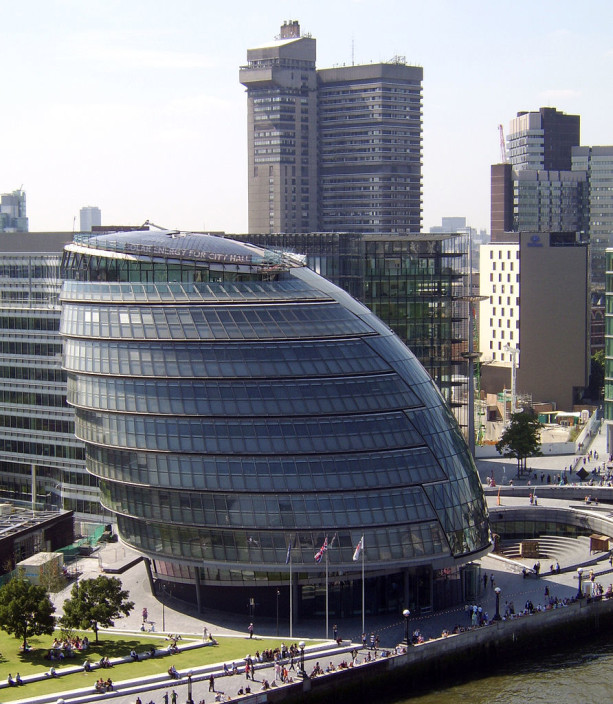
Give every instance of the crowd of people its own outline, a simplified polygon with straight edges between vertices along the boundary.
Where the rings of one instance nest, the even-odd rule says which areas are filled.
[[[53,641],[45,658],[51,661],[61,661],[67,658],[74,658],[76,651],[82,652],[89,648],[89,641],[87,636],[81,638],[77,636],[73,638],[58,639],[57,636]]]

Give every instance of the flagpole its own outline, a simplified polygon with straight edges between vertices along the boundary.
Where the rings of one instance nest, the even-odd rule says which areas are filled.
[[[328,640],[329,630],[329,623],[328,600],[328,551],[327,549],[325,554],[326,560],[326,587],[325,602],[326,620],[325,618],[326,624],[326,632],[325,639]]]
[[[290,609],[290,632],[289,630],[290,640],[293,636],[293,594],[292,571],[292,553],[290,550],[290,559],[289,563],[290,571],[289,575],[290,577],[289,581],[290,589],[289,599]],[[290,540],[290,547],[291,545],[291,538]]]
[[[364,556],[364,552],[363,536],[362,538],[362,551],[361,549],[362,555],[362,633],[365,633],[365,577]]]

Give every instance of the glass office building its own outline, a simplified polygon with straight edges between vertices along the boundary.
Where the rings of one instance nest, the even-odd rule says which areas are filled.
[[[62,341],[59,334],[61,277],[60,270],[64,245],[72,240],[73,233],[0,233],[0,500],[35,507],[40,510],[66,509],[74,511],[77,518],[102,520],[96,479],[86,471],[84,446],[74,436],[74,409],[66,405],[66,375],[62,368]]]
[[[307,265],[363,303],[397,334],[411,350],[432,378],[463,429],[467,431],[468,377],[467,361],[464,355],[468,350],[468,238],[465,234],[429,233],[402,235],[368,234],[343,232],[314,232],[232,235],[237,239],[265,247],[295,252],[306,256]]]
[[[154,583],[199,604],[241,612],[249,605],[272,614],[279,599],[286,614],[291,570],[295,612],[305,618],[323,610],[324,562],[328,561],[331,614],[340,617],[359,613],[361,606],[361,564],[353,560],[356,544],[364,535],[367,603],[371,613],[397,610],[402,605],[425,611],[463,600],[472,570],[465,566],[491,548],[487,512],[477,472],[456,422],[430,377],[401,340],[366,307],[305,266],[302,258],[211,235],[163,231],[107,234],[73,242],[64,249],[61,328],[69,401],[75,408],[77,437],[85,442],[87,469],[99,479],[103,506],[115,513],[121,538],[150,558]],[[320,563],[313,558],[327,539],[328,550]]]

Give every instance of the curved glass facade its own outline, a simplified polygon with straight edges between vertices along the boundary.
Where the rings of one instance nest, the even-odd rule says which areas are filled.
[[[61,330],[68,381],[68,402],[76,408],[76,434],[86,445],[88,470],[99,479],[103,506],[116,514],[121,539],[152,558],[157,578],[193,590],[197,600],[223,587],[225,605],[231,601],[229,588],[287,587],[290,567],[286,563],[288,545],[292,544],[292,566],[303,603],[324,569],[313,558],[327,535],[329,567],[349,585],[361,577],[361,565],[352,560],[357,542],[365,536],[365,573],[397,582],[405,574],[404,592],[410,591],[411,575],[454,569],[490,549],[487,511],[475,467],[453,416],[418,360],[380,320],[340,289],[303,266],[301,261],[218,236],[162,232],[113,233],[66,246]]]

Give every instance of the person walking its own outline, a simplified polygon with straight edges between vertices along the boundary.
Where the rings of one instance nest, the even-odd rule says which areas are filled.
[[[209,692],[215,692],[214,676],[211,674],[209,678]]]
[[[249,637],[250,639],[254,637],[253,636],[254,628],[253,623],[250,623],[248,627]]]

